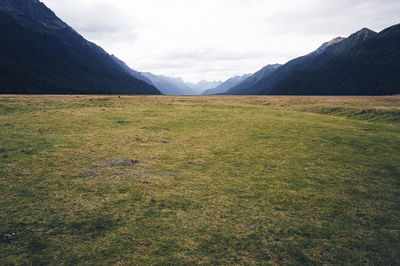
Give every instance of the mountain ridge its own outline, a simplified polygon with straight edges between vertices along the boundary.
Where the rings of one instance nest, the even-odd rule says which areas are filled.
[[[220,81],[210,81],[202,80],[197,83],[185,82],[182,78],[178,77],[171,77],[162,75],[158,75],[148,72],[142,72],[141,74],[150,80],[155,86],[157,88],[164,94],[169,95],[200,95],[205,89],[203,88],[208,88],[221,83]]]
[[[111,56],[116,63],[127,73],[139,80],[141,80],[149,84],[150,85],[154,86],[154,84],[140,72],[137,71],[128,66],[126,63],[114,55],[112,54]]]
[[[250,88],[256,84],[261,80],[273,74],[276,70],[282,66],[283,65],[277,64],[272,64],[264,66],[261,70],[260,70],[255,73],[246,79],[242,82],[231,88],[223,93],[224,94],[242,94],[242,92]]]
[[[218,86],[214,88],[206,90],[201,94],[203,95],[211,95],[222,94],[226,92],[228,90],[234,87],[245,80],[251,76],[251,74],[244,74],[246,75],[238,76],[237,76],[230,78]]]
[[[400,23],[384,30],[374,36],[356,45],[344,53],[342,53],[326,64],[315,69],[311,69],[306,71],[300,71],[281,81],[271,92],[271,94],[288,95],[364,95],[391,95],[400,93]],[[355,39],[360,38],[360,34],[353,36]]]
[[[128,74],[113,60],[111,56],[100,47],[88,41],[56,16],[54,12],[47,8],[42,2],[35,0],[1,0],[0,5],[0,50],[0,93],[55,94],[161,94],[156,88]]]
[[[328,42],[323,44],[316,50],[306,55],[294,59],[279,67],[272,73],[268,73],[268,75],[264,75],[255,82],[250,87],[243,83],[228,91],[227,94],[232,94],[247,95],[245,94],[263,95],[268,94],[280,82],[295,72],[314,69],[319,67],[327,63],[334,58],[339,55],[350,49],[356,45],[377,35],[377,33],[371,30],[364,28],[351,35],[343,40],[336,38]],[[331,43],[330,46],[326,44]]]

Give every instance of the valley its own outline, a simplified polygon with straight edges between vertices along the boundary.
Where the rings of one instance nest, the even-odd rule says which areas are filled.
[[[17,96],[2,95],[0,99],[0,252],[0,264],[28,265],[51,264],[164,264],[222,264],[399,265],[400,221],[399,181],[400,173],[400,96],[380,97],[209,96],[188,97],[154,96]]]

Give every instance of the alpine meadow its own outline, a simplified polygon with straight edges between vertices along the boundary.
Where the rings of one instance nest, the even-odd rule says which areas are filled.
[[[102,0],[0,0],[0,265],[381,265],[400,265],[400,26],[398,19],[400,2],[393,0],[324,1],[320,0],[248,0],[154,0],[150,1]]]

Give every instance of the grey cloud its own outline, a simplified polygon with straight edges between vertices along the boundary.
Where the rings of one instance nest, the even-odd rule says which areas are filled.
[[[161,58],[164,60],[179,60],[184,61],[189,60],[193,60],[218,61],[234,61],[246,59],[257,58],[260,56],[260,52],[253,52],[229,51],[218,49],[207,49],[203,50],[194,50],[188,51],[176,52],[166,55]]]
[[[57,2],[60,0],[47,0],[44,2],[57,7],[58,12],[57,13],[60,17],[78,31],[89,38],[93,38],[96,40],[103,38],[111,37],[122,39],[132,39],[137,37],[135,30],[140,24],[137,22],[126,16],[110,3],[100,2],[96,2],[92,5],[88,6],[78,4],[74,1],[69,1]],[[79,8],[79,12],[77,12],[77,8]]]
[[[377,31],[394,24],[399,23],[398,14],[400,14],[400,1],[396,0],[344,0],[326,1],[318,0],[316,4],[307,9],[301,10],[293,10],[289,9],[282,13],[276,13],[266,16],[263,23],[275,26],[271,29],[267,29],[269,34],[289,34],[287,33],[325,35],[329,34],[344,35],[349,34],[364,27],[369,27]]]
[[[130,65],[140,70],[165,73],[176,73],[184,77],[189,76],[193,78],[224,77],[256,71],[263,66],[272,63],[283,63],[292,58],[305,54],[305,47],[311,51],[317,48],[323,42],[338,36],[344,37],[364,27],[379,31],[391,25],[399,23],[400,5],[400,0],[306,0],[302,1],[292,0],[214,0],[213,4],[221,4],[229,10],[236,9],[241,15],[249,7],[256,8],[267,1],[279,3],[278,7],[282,7],[282,2],[287,4],[286,8],[266,10],[253,19],[251,14],[244,14],[244,20],[236,20],[232,18],[231,28],[221,32],[216,38],[220,40],[228,39],[233,34],[230,30],[237,26],[248,31],[243,38],[243,43],[227,42],[225,47],[213,39],[207,40],[207,45],[203,44],[193,47],[176,45],[157,51],[157,46],[152,43],[142,44],[140,51],[144,51],[143,55],[132,53],[136,50],[135,42],[139,43],[143,40],[139,33],[143,33],[148,25],[142,24],[129,14],[129,9],[124,12],[125,5],[135,9],[135,4],[141,4],[140,0],[132,4],[131,0],[122,1],[90,0],[42,0],[55,8],[56,13],[64,20],[87,38],[100,44],[110,48],[109,52],[117,54]],[[159,27],[153,34],[168,31],[168,21],[160,20]],[[168,45],[168,40],[161,40],[159,46],[163,48]],[[246,15],[250,18],[248,21],[252,23],[257,19],[257,25],[252,24],[246,25]],[[153,53],[146,45],[152,46]],[[177,12],[186,12],[177,8]],[[125,49],[120,53],[121,46]],[[303,3],[300,9],[298,3]],[[181,39],[186,38],[182,33]]]

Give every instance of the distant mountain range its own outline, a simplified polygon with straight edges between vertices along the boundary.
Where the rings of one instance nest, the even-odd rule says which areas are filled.
[[[187,83],[185,83],[183,79],[179,78],[175,78],[159,75],[157,75],[147,72],[141,74],[145,76],[145,77],[149,79],[155,87],[159,89],[163,94],[168,95],[186,95],[195,94],[195,93]]]
[[[160,94],[159,90],[146,82],[135,77],[136,74],[131,73],[115,59],[98,46],[86,40],[74,30],[58,18],[54,13],[38,0],[0,0],[0,93],[43,94]]]
[[[200,95],[204,91],[208,89],[216,87],[222,83],[221,81],[208,81],[202,80],[196,84],[188,82],[186,82],[181,78],[176,78],[159,75],[156,75],[148,72],[146,73],[140,73],[144,76],[157,88],[164,94],[169,95]]]
[[[220,94],[225,93],[225,92],[239,84],[251,76],[250,74],[246,74],[242,76],[237,76],[229,79],[218,86],[217,87],[206,90],[201,94],[206,95]]]
[[[219,86],[224,82],[220,81],[210,81],[202,80],[196,84],[191,84],[194,85],[194,89],[200,94],[207,90],[215,88]]]
[[[339,37],[325,43],[315,51],[309,54],[290,61],[282,66],[275,65],[275,67],[267,66],[236,86],[228,90],[225,94],[242,95],[267,95],[271,94],[278,95],[383,95],[400,93],[400,25],[396,25],[378,33],[365,28],[345,38]]]

